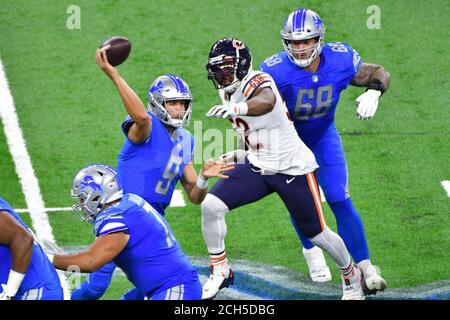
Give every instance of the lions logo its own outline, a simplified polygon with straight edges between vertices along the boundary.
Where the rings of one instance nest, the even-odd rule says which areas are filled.
[[[92,176],[88,175],[86,176],[85,176],[83,180],[80,184],[80,189],[83,190],[89,187],[90,189],[91,187],[92,192],[96,191],[100,191],[101,192],[102,190],[100,185],[96,183]]]

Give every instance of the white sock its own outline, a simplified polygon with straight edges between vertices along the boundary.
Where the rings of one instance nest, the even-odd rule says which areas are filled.
[[[227,227],[225,221],[225,215],[229,210],[225,203],[217,197],[211,194],[207,194],[201,205],[202,215],[202,231],[204,240],[210,253],[220,253],[225,251],[225,242],[224,242],[227,231]]]
[[[351,261],[350,255],[341,237],[337,234],[327,227],[321,232],[321,233],[310,239],[313,243],[328,253],[335,262],[341,269],[348,267]]]

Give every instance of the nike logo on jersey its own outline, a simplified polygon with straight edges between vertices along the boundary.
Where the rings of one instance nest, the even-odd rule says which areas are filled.
[[[286,183],[289,184],[297,177],[294,177],[290,179],[286,179]]]

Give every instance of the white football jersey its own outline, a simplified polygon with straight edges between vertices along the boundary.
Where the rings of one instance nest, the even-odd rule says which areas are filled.
[[[246,77],[243,78],[239,86],[234,93],[230,96],[222,90],[218,90],[223,104],[246,102],[252,98],[252,94],[259,88],[271,87],[276,97],[276,102],[272,111],[266,114],[259,116],[242,116],[232,117],[232,123],[234,128],[248,147],[248,159],[250,163],[266,172],[280,173],[292,175],[302,175],[314,171],[318,166],[312,152],[303,142],[299,137],[292,122],[289,117],[288,111],[271,76],[263,72],[250,70]]]

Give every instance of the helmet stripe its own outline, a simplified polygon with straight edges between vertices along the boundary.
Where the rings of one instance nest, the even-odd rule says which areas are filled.
[[[172,75],[168,75],[172,80],[176,86],[178,92],[183,93],[187,93],[187,89],[184,85],[182,81],[178,76]]]
[[[180,92],[180,88],[179,83],[174,75],[168,74],[167,76],[170,78],[175,85],[178,92]]]
[[[301,20],[302,22],[301,32],[304,32],[305,31],[305,27],[306,17],[307,9],[303,9],[302,16]]]
[[[297,19],[296,18],[298,10],[297,10],[292,14],[292,19],[291,30],[293,33],[296,28]],[[289,20],[289,17],[288,18]]]

